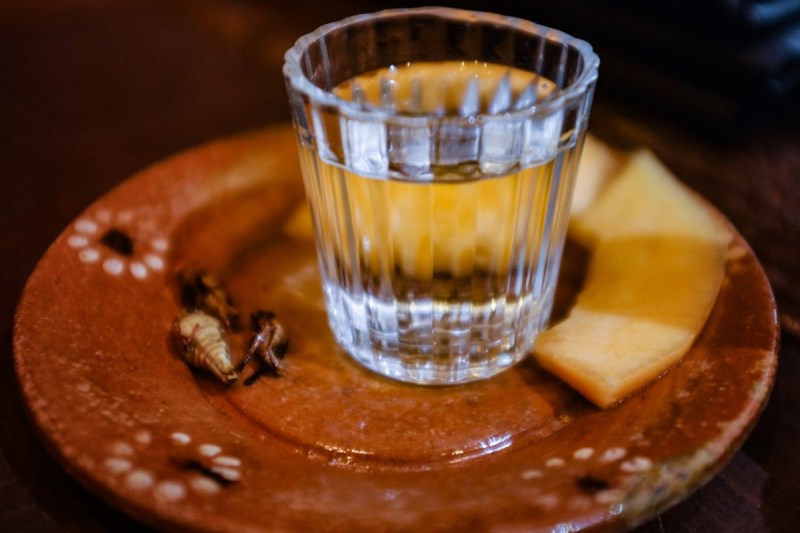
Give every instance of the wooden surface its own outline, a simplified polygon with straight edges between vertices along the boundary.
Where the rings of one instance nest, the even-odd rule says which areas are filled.
[[[11,349],[13,313],[25,281],[51,241],[93,200],[140,169],[171,154],[209,140],[289,119],[280,69],[283,54],[296,37],[330,20],[383,7],[385,3],[354,0],[338,3],[301,0],[283,4],[242,0],[178,2],[101,2],[97,0],[62,0],[55,2],[4,1],[0,6],[0,256],[0,405],[0,525],[7,531],[140,531],[145,530],[82,488],[49,457],[30,424],[15,380]],[[761,532],[793,531],[800,519],[800,403],[795,381],[800,378],[800,122],[800,105],[790,101],[774,121],[756,131],[722,143],[699,133],[706,128],[680,128],[647,112],[648,106],[630,107],[604,91],[600,83],[591,127],[607,139],[625,145],[647,145],[687,183],[724,211],[751,244],[772,281],[780,309],[783,332],[778,376],[771,401],[744,447],[717,477],[681,504],[641,527],[641,531],[738,531]]]

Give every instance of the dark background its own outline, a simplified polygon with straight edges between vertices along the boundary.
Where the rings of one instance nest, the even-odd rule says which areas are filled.
[[[226,0],[173,1],[23,0],[0,2],[0,360],[0,528],[7,531],[138,531],[143,529],[77,485],[43,449],[28,418],[14,377],[12,350],[13,312],[26,280],[51,241],[91,202],[138,170],[176,152],[216,138],[289,119],[280,67],[284,51],[302,34],[347,15],[414,3],[348,0],[343,2]],[[770,404],[749,439],[721,474],[687,500],[646,526],[640,531],[792,531],[800,521],[800,405],[797,384],[800,366],[800,92],[798,88],[800,2],[783,0],[624,1],[554,0],[519,2],[499,0],[456,4],[530,18],[592,41],[603,60],[591,126],[598,135],[620,146],[648,145],[681,178],[719,207],[753,246],[774,286],[783,328],[780,368]]]

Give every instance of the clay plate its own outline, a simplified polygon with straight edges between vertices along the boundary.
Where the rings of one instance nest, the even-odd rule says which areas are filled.
[[[773,296],[760,265],[740,235],[732,243],[725,283],[707,326],[686,358],[662,378],[616,407],[602,412],[529,360],[489,381],[450,388],[424,388],[392,382],[363,370],[335,345],[326,323],[312,242],[285,233],[285,220],[304,199],[292,133],[287,126],[202,146],[144,171],[89,207],[52,245],[29,280],[17,312],[14,345],[17,373],[34,421],[47,445],[70,473],[104,499],[145,523],[173,529],[248,531],[285,530],[526,530],[626,530],[682,499],[720,470],[745,438],[768,398],[776,368],[777,323]],[[291,340],[283,375],[227,388],[202,372],[191,371],[178,356],[170,332],[181,307],[174,273],[184,267],[205,268],[221,276],[243,313],[262,307],[278,312]],[[570,246],[559,297],[562,310],[574,296],[587,259]],[[247,339],[233,336],[235,358],[241,358]]]

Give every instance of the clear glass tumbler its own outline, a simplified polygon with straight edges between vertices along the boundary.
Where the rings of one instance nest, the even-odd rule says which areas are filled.
[[[588,119],[599,61],[588,43],[528,21],[491,14],[440,8],[419,8],[355,16],[326,26],[300,38],[286,54],[284,70],[308,201],[310,205],[329,321],[337,340],[358,362],[387,377],[420,384],[454,384],[487,378],[513,365],[533,350],[536,336],[548,323],[564,240],[574,179]]]

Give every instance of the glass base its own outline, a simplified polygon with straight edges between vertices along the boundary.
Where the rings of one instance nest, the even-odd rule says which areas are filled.
[[[330,324],[338,343],[359,363],[378,374],[400,381],[423,385],[455,385],[489,378],[511,367],[532,352],[537,334],[547,326],[552,301],[551,294],[537,300],[530,296],[514,302],[498,298],[483,302],[444,302],[427,299],[418,299],[408,302],[382,300],[370,295],[352,295],[328,283],[325,288]]]

